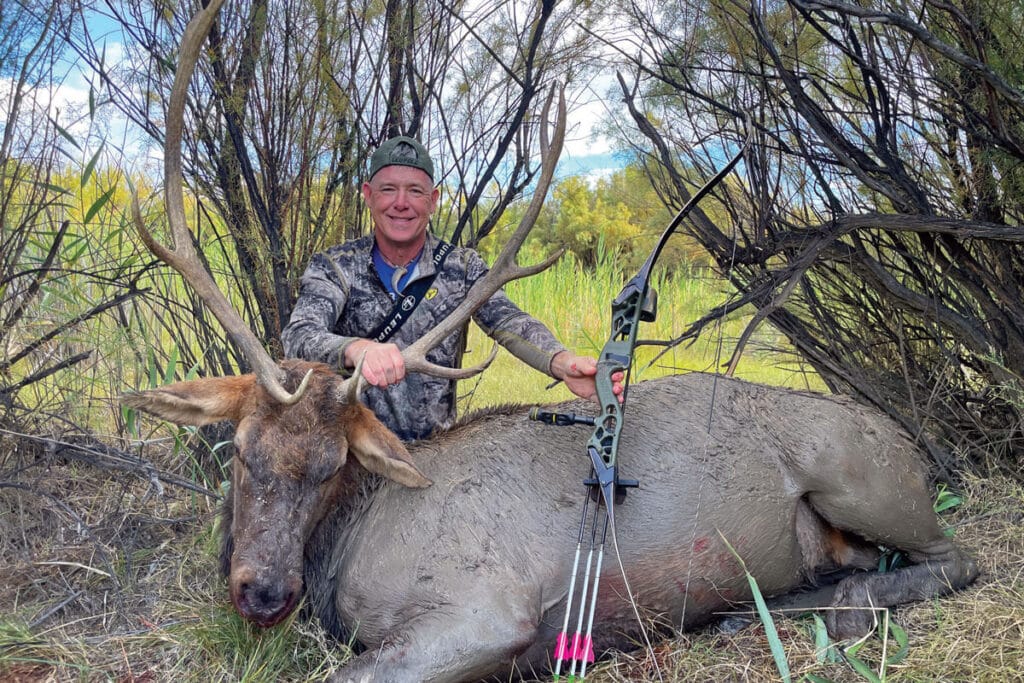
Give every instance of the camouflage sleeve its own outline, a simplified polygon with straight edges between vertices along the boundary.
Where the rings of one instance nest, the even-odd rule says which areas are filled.
[[[348,299],[349,287],[343,276],[325,254],[315,254],[301,279],[299,294],[288,323],[282,332],[282,341],[286,357],[322,362],[340,369],[344,367],[344,350],[355,338],[338,335],[332,332]]]
[[[551,377],[550,365],[552,358],[558,353],[567,349],[543,323],[523,311],[507,297],[503,291],[499,290],[474,314],[474,319],[481,329],[527,365]],[[478,254],[473,253],[467,264],[467,275],[470,282],[474,282],[486,273],[487,267]]]

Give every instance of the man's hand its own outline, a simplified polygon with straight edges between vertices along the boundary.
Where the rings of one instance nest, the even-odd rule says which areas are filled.
[[[368,383],[379,388],[383,388],[401,381],[405,378],[405,371],[404,360],[397,346],[392,343],[381,343],[362,339],[353,342],[346,347],[344,353],[346,367],[354,367],[363,355],[362,375]]]
[[[597,372],[597,360],[591,357],[577,356],[567,351],[562,351],[555,355],[551,362],[551,372],[554,377],[561,379],[570,390],[578,396],[594,402],[598,402],[595,377]],[[613,391],[621,404],[623,400],[622,372],[617,372],[612,375]]]

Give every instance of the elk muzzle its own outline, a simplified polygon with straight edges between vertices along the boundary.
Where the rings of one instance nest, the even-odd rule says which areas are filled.
[[[282,575],[278,572],[260,571],[250,565],[233,566],[229,580],[231,598],[237,612],[246,619],[262,627],[274,626],[286,618],[295,608],[302,590],[302,576],[290,572]]]

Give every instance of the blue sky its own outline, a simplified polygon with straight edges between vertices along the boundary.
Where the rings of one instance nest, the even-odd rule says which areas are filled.
[[[576,151],[567,148],[563,154],[558,167],[558,176],[566,176],[581,175],[593,179],[605,177],[622,168],[624,164],[621,155],[610,151],[606,152]]]
[[[140,138],[110,105],[101,114],[101,122],[90,121],[86,115],[90,94],[90,81],[99,82],[94,76],[82,70],[83,64],[70,60],[65,77],[50,87],[49,91],[38,94],[41,105],[48,107],[52,117],[78,141],[84,141],[91,136],[86,153],[91,154],[100,139],[105,141],[112,154],[120,154],[124,157],[120,163],[128,167],[159,162],[151,155],[160,153],[151,146],[145,150],[151,157],[148,161],[143,158],[144,146]],[[605,113],[607,102],[601,90],[608,86],[599,78],[570,94],[569,129],[558,171],[559,176],[581,175],[596,179],[608,175],[623,166],[623,159],[614,155],[607,141],[592,129]],[[114,64],[121,60],[123,35],[118,24],[96,13],[88,25],[94,39],[103,41],[107,63]]]

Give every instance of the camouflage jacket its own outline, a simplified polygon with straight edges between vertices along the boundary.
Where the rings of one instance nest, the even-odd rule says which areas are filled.
[[[374,266],[372,258],[373,235],[335,246],[313,257],[301,280],[299,295],[289,321],[281,335],[286,356],[328,363],[343,372],[343,349],[358,338],[365,338],[387,318],[394,305]],[[448,427],[455,419],[455,381],[410,373],[404,381],[381,390],[371,386],[363,396],[366,403],[384,423],[403,440],[422,439],[439,427]],[[452,250],[417,308],[390,340],[403,350],[448,315],[465,297],[472,284],[487,272],[487,266],[476,251],[458,246]],[[486,333],[527,364],[548,375],[552,357],[565,348],[544,325],[521,310],[500,291],[479,308],[473,319]],[[461,335],[455,332],[426,354],[428,362],[455,368],[462,345]],[[433,256],[438,240],[430,233],[411,282],[434,274]]]

